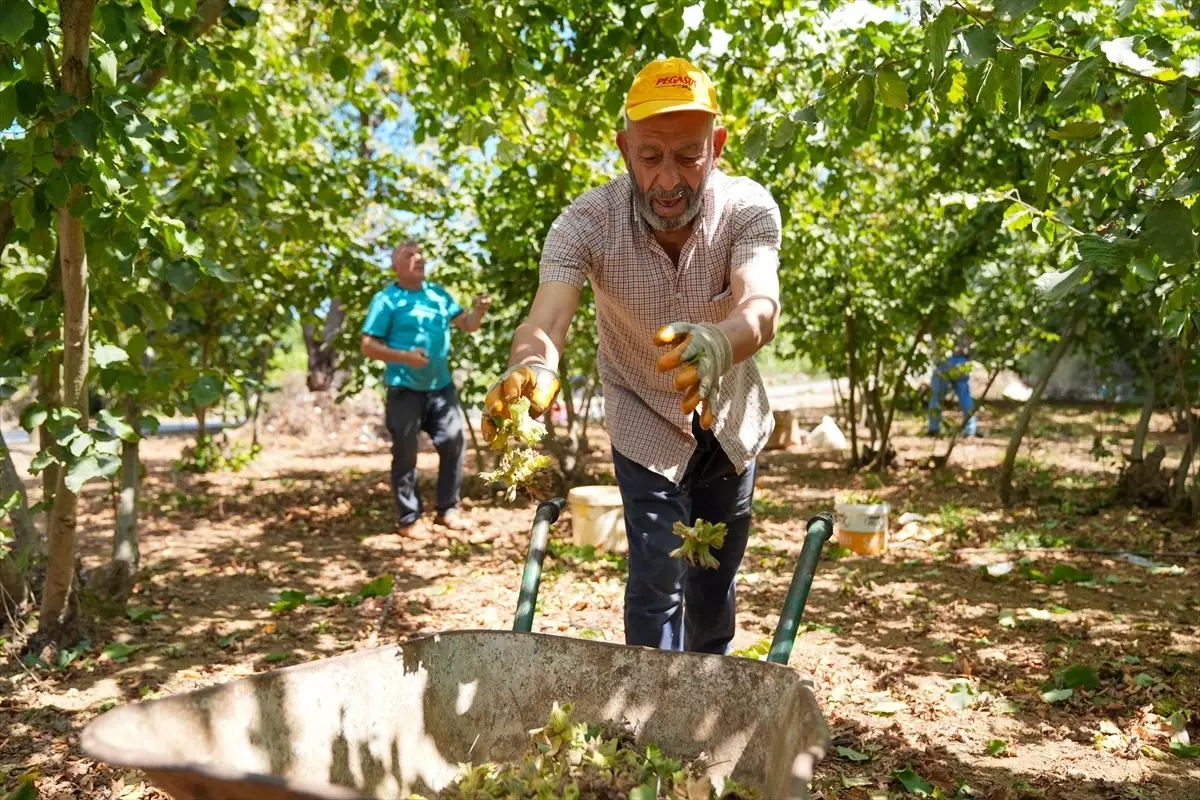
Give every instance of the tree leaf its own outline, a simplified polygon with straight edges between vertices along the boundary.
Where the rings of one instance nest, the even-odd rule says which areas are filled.
[[[161,17],[153,4],[153,0],[140,0],[140,4],[147,21],[154,30],[160,30],[162,27],[162,21]]]
[[[1020,44],[1026,43],[1047,37],[1055,30],[1055,25],[1053,21],[1049,20],[1041,20],[1029,31],[1014,38],[1014,42]]]
[[[884,716],[890,716],[895,714],[908,708],[907,704],[897,701],[883,701],[868,709],[868,713]]]
[[[346,80],[350,73],[351,65],[349,61],[344,55],[338,54],[330,61],[329,72],[330,76],[336,81],[340,82]]]
[[[1176,79],[1167,90],[1166,94],[1166,98],[1168,106],[1177,116],[1181,116],[1186,113],[1189,99],[1188,89],[1189,79],[1185,74]]]
[[[34,22],[34,9],[26,0],[5,0],[0,9],[0,39],[15,45],[27,31],[33,28]]]
[[[955,682],[953,686],[947,695],[947,703],[953,708],[959,710],[965,710],[971,707],[976,702],[976,694],[968,681],[961,680]]]
[[[1047,135],[1051,138],[1057,140],[1087,140],[1097,136],[1104,130],[1104,125],[1100,122],[1079,120],[1069,123],[1056,130],[1049,131]]]
[[[1052,704],[1064,701],[1072,697],[1075,691],[1070,688],[1063,688],[1061,689],[1054,689],[1041,692],[1041,697],[1047,704]]]
[[[1072,65],[1066,70],[1062,84],[1052,99],[1052,106],[1059,109],[1067,109],[1092,90],[1102,65],[1100,57],[1094,56]]]
[[[994,7],[994,12],[1002,21],[1011,22],[1016,21],[1031,11],[1035,10],[1038,6],[1040,0],[996,0]]]
[[[844,788],[866,787],[872,785],[871,779],[865,776],[847,776],[843,775],[841,779]]]
[[[213,405],[221,397],[223,385],[221,380],[217,377],[212,375],[203,375],[194,381],[190,389],[190,396],[193,403],[197,406],[205,407]]]
[[[1023,203],[1015,202],[1006,209],[1003,220],[1005,229],[1016,231],[1024,229],[1031,224],[1035,216],[1035,211]]]
[[[797,127],[797,123],[788,116],[784,116],[780,121],[772,141],[772,147],[779,148],[784,147],[790,143],[794,137]]]
[[[380,576],[363,586],[359,593],[363,597],[386,597],[392,593],[394,584],[394,579],[393,575],[389,573]]]
[[[264,656],[263,661],[269,664],[280,663],[289,659],[293,656],[291,651],[275,651]]]
[[[745,141],[744,150],[746,157],[752,161],[757,160],[766,150],[769,140],[769,135],[770,131],[769,126],[761,124],[753,127],[750,131]]]
[[[123,419],[113,414],[107,409],[102,409],[97,416],[99,423],[110,430],[116,436],[123,441],[132,442],[136,441],[140,438],[136,430]]]
[[[1094,691],[1100,689],[1100,682],[1095,669],[1081,665],[1070,665],[1058,674],[1058,679],[1064,687],[1073,689],[1084,688]]]
[[[906,791],[910,794],[914,794],[923,797],[928,797],[932,795],[935,788],[909,767],[902,770],[897,770],[892,773],[892,777],[901,783]]]
[[[66,488],[73,493],[78,494],[83,485],[89,480],[96,478],[107,478],[114,474],[120,466],[120,459],[105,453],[97,453],[93,452],[77,461],[71,465],[64,480]]]
[[[962,47],[964,65],[968,68],[973,68],[987,61],[995,59],[997,52],[997,35],[994,28],[974,26],[960,33],[960,40]]]
[[[884,106],[902,110],[908,107],[908,87],[906,82],[895,72],[891,70],[884,70],[876,74],[876,93]]]
[[[1078,251],[1081,259],[1089,264],[1107,269],[1119,269],[1129,264],[1136,249],[1136,243],[1127,237],[1113,234],[1100,235],[1090,234],[1080,238],[1077,242]],[[1055,566],[1053,574],[1086,574],[1070,565],[1060,564]]]
[[[1039,208],[1044,209],[1046,204],[1053,157],[1052,152],[1046,152],[1038,162],[1034,171],[1034,204]]]
[[[1139,673],[1134,679],[1138,686],[1145,688],[1152,686],[1156,682],[1153,676],[1146,673]]]
[[[111,88],[116,86],[118,65],[116,54],[111,50],[106,50],[99,55],[97,60],[98,70],[97,74],[100,83]]]
[[[1182,177],[1170,188],[1169,192],[1170,196],[1177,198],[1184,198],[1200,192],[1200,174]]]
[[[875,83],[865,76],[859,79],[856,89],[855,105],[853,117],[853,123],[856,127],[865,129],[869,126],[875,100]]]
[[[1000,53],[997,59],[997,64],[1001,93],[1007,113],[1014,118],[1019,119],[1022,113],[1023,87],[1023,73],[1020,56],[1013,51],[1007,50]]]
[[[197,272],[194,266],[186,261],[175,261],[168,266],[166,275],[167,281],[173,288],[181,292],[190,292],[194,287],[197,280]]]
[[[26,406],[22,411],[20,417],[20,427],[28,433],[31,433],[45,422],[49,415],[47,409],[40,403],[33,403]]]
[[[870,756],[848,747],[844,747],[838,746],[835,751],[842,757],[854,762],[864,762],[870,760]]]
[[[104,648],[101,655],[119,663],[123,663],[128,660],[129,656],[147,646],[145,644],[131,645],[123,643],[113,643]]]
[[[991,739],[987,744],[986,750],[989,756],[998,757],[1006,754],[1008,750],[1008,744],[1005,740],[997,739]]]
[[[90,109],[81,107],[71,118],[68,127],[72,137],[90,151],[96,151],[98,147],[98,142],[102,127],[102,123],[98,115]]]
[[[128,361],[128,356],[125,350],[118,346],[106,343],[102,343],[94,348],[92,352],[92,357],[97,366],[103,369],[115,363]]]
[[[205,273],[225,283],[236,283],[241,281],[241,279],[220,265],[206,259],[202,264],[203,269]]]
[[[1159,204],[1147,214],[1144,225],[1143,235],[1153,250],[1168,263],[1187,264],[1196,261],[1197,247],[1196,238],[1192,231],[1193,226],[1189,209],[1181,201],[1172,199]]]
[[[1140,139],[1149,133],[1156,133],[1161,126],[1161,113],[1158,105],[1153,95],[1148,92],[1144,92],[1129,102],[1125,109],[1123,118],[1132,136],[1136,139]]]
[[[1053,302],[1061,298],[1081,283],[1090,271],[1085,264],[1082,263],[1064,270],[1051,270],[1038,277],[1034,282],[1035,290],[1044,296],[1046,300]]]
[[[926,55],[931,66],[932,73],[935,79],[941,75],[945,68],[945,58],[953,33],[957,12],[948,4],[939,14],[927,30],[925,39]]]

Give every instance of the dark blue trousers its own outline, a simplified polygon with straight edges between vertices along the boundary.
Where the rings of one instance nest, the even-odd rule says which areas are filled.
[[[693,424],[698,446],[679,485],[613,451],[617,482],[621,491],[629,549],[625,610],[626,644],[664,649],[726,654],[735,632],[736,574],[744,554],[749,533],[755,470],[753,465],[740,477],[713,435]],[[712,552],[721,565],[715,570],[692,565],[668,555],[682,543],[671,530],[676,520],[692,526],[697,519],[726,523],[727,532],[723,548]]]
[[[427,392],[389,386],[386,404],[386,424],[393,441],[392,452],[391,483],[400,524],[406,526],[415,523],[423,514],[423,504],[418,489],[416,464],[421,430],[428,433],[439,456],[439,469],[436,493],[437,512],[444,512],[457,507],[460,497],[462,472],[465,454],[463,418],[455,386],[451,384],[440,390]]]

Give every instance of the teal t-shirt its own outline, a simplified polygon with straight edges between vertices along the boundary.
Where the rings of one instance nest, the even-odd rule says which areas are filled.
[[[452,380],[449,366],[450,332],[451,321],[465,311],[444,288],[426,281],[419,290],[407,290],[393,283],[373,296],[361,332],[379,339],[389,348],[400,350],[423,348],[429,360],[425,367],[417,370],[405,364],[392,363],[386,364],[385,381],[389,387],[402,387],[422,391],[435,391],[446,387]]]

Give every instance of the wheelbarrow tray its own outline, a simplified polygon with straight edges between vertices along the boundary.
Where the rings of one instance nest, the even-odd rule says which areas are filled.
[[[82,747],[91,756],[114,765],[144,770],[152,782],[179,800],[332,800],[346,798],[407,798],[412,792],[431,795],[454,780],[462,763],[519,761],[531,743],[527,732],[548,722],[553,703],[572,703],[579,721],[628,723],[640,745],[654,743],[673,756],[690,759],[704,752],[710,778],[718,788],[726,777],[761,790],[765,798],[805,798],[813,767],[824,756],[829,736],[808,678],[784,665],[725,656],[670,652],[533,633],[498,631],[454,631],[265,673],[196,691],[115,708],[93,721],[82,733]]]

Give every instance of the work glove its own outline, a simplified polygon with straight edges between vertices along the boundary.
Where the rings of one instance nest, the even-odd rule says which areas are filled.
[[[678,322],[664,326],[655,334],[654,341],[657,346],[676,345],[673,349],[658,358],[657,368],[660,373],[679,368],[673,379],[674,389],[685,393],[680,405],[682,413],[690,415],[703,402],[700,424],[704,430],[711,429],[714,420],[710,408],[710,401],[717,391],[721,377],[732,367],[732,348],[728,337],[714,324]]]
[[[484,413],[480,428],[486,442],[490,444],[496,436],[497,428],[492,418],[511,418],[510,405],[523,397],[530,401],[529,416],[535,419],[545,413],[556,399],[560,386],[557,374],[548,368],[536,365],[514,365],[508,369],[489,390],[485,398]]]

